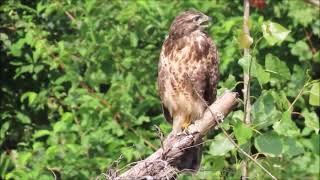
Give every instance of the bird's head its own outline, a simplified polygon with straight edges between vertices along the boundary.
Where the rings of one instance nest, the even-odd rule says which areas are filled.
[[[177,16],[171,25],[169,35],[170,36],[173,38],[178,38],[189,34],[197,30],[204,31],[204,28],[208,27],[211,20],[212,19],[208,16],[200,12],[194,11],[186,11]]]

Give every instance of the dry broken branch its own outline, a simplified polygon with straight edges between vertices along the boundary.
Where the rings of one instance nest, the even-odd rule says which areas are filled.
[[[163,143],[163,147],[160,148],[155,152],[144,160],[138,162],[132,167],[121,175],[119,175],[116,173],[109,174],[108,178],[111,179],[123,180],[130,179],[170,179],[175,176],[179,172],[176,167],[186,151],[188,149],[192,147],[197,146],[196,142],[197,142],[207,134],[212,128],[216,126],[219,121],[223,120],[226,115],[232,110],[234,106],[238,104],[237,97],[237,93],[231,92],[226,92],[218,98],[205,112],[202,118],[194,122],[194,124],[190,125],[187,130],[188,133],[185,133],[177,136],[170,133],[167,137]],[[214,113],[214,117],[212,116],[212,112]]]

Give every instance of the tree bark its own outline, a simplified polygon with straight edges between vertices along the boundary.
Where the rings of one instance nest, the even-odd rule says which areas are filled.
[[[179,162],[180,158],[184,155],[186,149],[199,145],[195,143],[205,136],[211,129],[220,123],[238,103],[237,97],[238,97],[237,93],[231,92],[226,92],[218,98],[205,112],[202,118],[196,121],[188,127],[187,132],[180,135],[173,135],[171,132],[164,141],[163,146],[151,155],[145,159],[136,163],[135,165],[120,175],[116,172],[117,173],[109,173],[107,178],[112,179],[120,180],[135,179],[170,179],[176,176],[179,172],[176,166]]]

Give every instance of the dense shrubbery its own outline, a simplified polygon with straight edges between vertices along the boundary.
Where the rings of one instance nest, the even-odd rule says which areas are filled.
[[[0,85],[0,130],[0,177],[4,179],[52,179],[54,174],[65,179],[91,179],[106,171],[113,162],[122,156],[119,168],[130,162],[143,158],[161,146],[153,125],[158,125],[166,132],[170,132],[170,126],[163,119],[156,87],[157,67],[160,48],[173,18],[181,11],[193,8],[213,17],[213,23],[209,31],[210,36],[214,39],[220,52],[220,62],[221,80],[219,86],[220,93],[227,89],[232,89],[241,93],[243,68],[249,67],[250,57],[243,57],[239,44],[243,44],[241,33],[243,8],[241,0],[229,1],[110,1],[94,0],[78,1],[74,0],[62,1],[29,1],[7,0],[0,3],[1,80]],[[272,173],[279,178],[316,179],[319,173],[319,104],[320,46],[319,42],[320,30],[319,7],[313,6],[301,0],[275,1],[268,0],[266,6],[260,10],[251,8],[250,31],[254,41],[252,47],[252,79],[251,91],[253,104],[252,113],[253,124],[249,127],[243,123],[243,109],[242,105],[229,115],[223,125],[244,149],[251,146],[251,153]],[[205,147],[201,170],[195,177],[217,179],[221,177],[240,179],[240,163],[243,158],[218,130],[211,133]],[[255,164],[250,162],[250,176],[254,179],[268,177]]]

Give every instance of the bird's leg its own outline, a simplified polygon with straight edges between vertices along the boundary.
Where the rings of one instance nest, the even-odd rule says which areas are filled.
[[[183,116],[179,116],[181,115],[177,116],[176,117],[173,121],[173,128],[172,130],[174,135],[178,135],[182,132],[183,128],[182,130],[182,125],[184,121],[184,120]]]
[[[191,123],[190,115],[189,115],[187,116],[186,116],[184,120],[182,125],[182,129],[187,129],[188,127]]]
[[[184,121],[183,120],[182,129],[185,131],[182,131],[188,135],[188,133],[187,129],[191,123],[191,115],[187,115]]]

